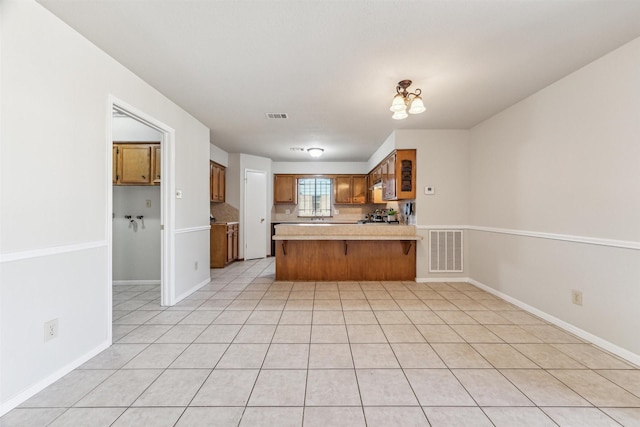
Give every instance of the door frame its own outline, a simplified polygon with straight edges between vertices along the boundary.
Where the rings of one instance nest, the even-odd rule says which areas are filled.
[[[106,141],[107,165],[106,183],[107,187],[106,225],[107,255],[107,272],[108,296],[107,300],[108,308],[108,340],[112,343],[112,298],[113,262],[112,258],[113,242],[113,225],[112,221],[113,211],[113,161],[112,157],[113,133],[113,110],[116,110],[145,125],[155,130],[161,134],[161,242],[161,306],[170,306],[175,304],[175,202],[173,195],[175,191],[175,130],[169,126],[129,104],[109,94],[107,104],[107,137]]]
[[[247,193],[246,189],[248,180],[248,173],[259,173],[265,175],[265,194],[268,194],[268,173],[262,170],[245,168],[244,171],[243,183],[244,202],[243,223],[241,229],[243,229],[242,236],[243,257],[246,259],[247,243],[246,237],[247,223],[247,211],[248,213]],[[267,243],[270,241],[267,237],[270,232],[269,226],[269,221],[267,221],[268,216],[267,203],[264,207],[265,217],[265,228],[264,232],[265,240],[265,245],[263,248],[264,256],[261,258],[266,258],[268,253],[267,250]]]

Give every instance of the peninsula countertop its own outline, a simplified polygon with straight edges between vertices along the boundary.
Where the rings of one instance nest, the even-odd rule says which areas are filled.
[[[422,236],[416,234],[416,228],[412,225],[366,224],[314,224],[280,224],[275,227],[277,233],[273,236],[273,240],[349,240],[353,241],[358,240],[380,241],[391,240],[401,240],[405,241],[410,240],[422,240]]]

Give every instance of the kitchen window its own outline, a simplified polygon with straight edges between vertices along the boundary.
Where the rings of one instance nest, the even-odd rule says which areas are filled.
[[[331,217],[331,211],[332,179],[326,178],[300,178],[298,181],[298,216],[303,217]]]

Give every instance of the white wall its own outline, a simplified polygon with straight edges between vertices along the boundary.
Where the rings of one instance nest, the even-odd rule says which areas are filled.
[[[225,151],[213,144],[210,144],[210,160],[215,162],[228,168],[229,162],[229,154]]]
[[[112,137],[114,141],[122,141],[131,142],[135,141],[154,142],[160,142],[162,135],[154,129],[130,117],[114,116],[112,123]]]
[[[183,295],[209,280],[209,268],[193,269],[194,258],[203,266],[208,266],[208,182],[209,130],[195,119],[33,1],[0,1],[0,142],[0,253],[1,259],[0,318],[0,415],[109,345],[110,312],[109,253],[111,249],[107,225],[112,219],[107,207],[108,195],[112,188],[107,168],[111,154],[111,141],[106,139],[111,114],[108,98],[111,94],[175,130],[175,187],[184,189],[183,197],[175,203],[176,295]],[[59,338],[43,343],[43,323],[54,318],[60,319]]]
[[[467,270],[465,265],[463,273],[430,273],[428,264],[429,256],[429,230],[443,227],[456,229],[460,227],[464,229],[468,222],[468,164],[469,132],[465,130],[397,130],[394,134],[394,144],[396,149],[416,149],[416,188],[415,211],[418,232],[424,239],[417,244],[417,267],[416,275],[419,280],[433,280],[464,276]],[[435,188],[435,195],[424,195],[424,189],[427,185]],[[465,250],[464,257],[469,256]]]
[[[113,242],[112,257],[113,281],[120,284],[151,283],[159,284],[161,272],[160,186],[113,186],[113,209],[114,213],[112,235]],[[133,227],[126,215],[132,216],[132,220],[137,223],[137,227]],[[142,220],[137,219],[136,216],[143,216]],[[150,207],[145,203],[150,200]]]
[[[368,161],[367,169],[368,169],[367,173],[377,166],[381,161],[385,159],[387,155],[396,149],[396,144],[395,139],[396,131],[393,131],[387,138],[373,154]]]
[[[367,162],[273,162],[272,167],[273,174],[368,174],[370,170]]]
[[[113,209],[114,217],[112,221],[112,281],[121,284],[146,283],[160,283],[161,267],[161,195],[159,186],[113,186]],[[112,125],[112,140],[117,141],[132,141],[158,142],[162,141],[162,135],[154,129],[130,117],[113,116]],[[129,220],[125,219],[124,215],[131,215],[138,225],[136,229],[131,225]],[[140,215],[144,216],[143,221],[136,219]],[[146,206],[147,199],[151,202],[151,207]]]
[[[636,39],[477,126],[470,132],[469,196],[471,277],[488,286],[593,335],[620,354],[627,352],[640,363],[640,341],[638,337],[640,289],[640,160],[640,72],[640,39]],[[571,303],[571,289],[583,291],[584,304],[581,308]]]

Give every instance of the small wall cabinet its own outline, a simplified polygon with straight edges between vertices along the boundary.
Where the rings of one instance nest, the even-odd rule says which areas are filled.
[[[112,151],[113,161],[113,185],[159,185],[161,172],[161,151],[159,143],[149,143],[143,142],[139,143],[129,142],[114,142]]]
[[[224,224],[211,224],[210,239],[210,268],[221,268],[238,259],[239,248],[238,243],[239,223],[226,223]]]
[[[210,160],[210,202],[225,202],[226,169],[225,167]]]
[[[375,170],[379,168],[382,182],[382,200],[389,201],[415,199],[416,195],[416,149],[400,149],[394,151],[381,162],[372,172],[372,176]]]
[[[365,204],[367,200],[367,175],[339,175],[334,178],[334,200],[335,204]]]
[[[297,204],[297,178],[292,175],[274,175],[274,204]]]

